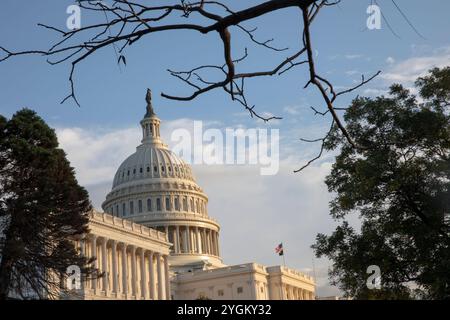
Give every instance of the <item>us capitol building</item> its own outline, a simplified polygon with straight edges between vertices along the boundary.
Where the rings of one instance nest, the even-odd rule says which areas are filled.
[[[314,299],[315,284],[312,278],[298,271],[282,266],[267,267],[256,263],[247,263],[230,266],[223,263],[220,253],[220,224],[209,215],[207,207],[208,197],[195,180],[190,166],[168,148],[160,136],[160,119],[155,115],[152,105],[150,89],[148,91],[146,113],[140,123],[143,137],[140,145],[119,167],[114,177],[112,188],[102,205],[104,212],[90,211],[89,233],[75,242],[81,253],[88,257],[96,257],[95,265],[105,276],[95,279],[81,281],[81,288],[71,298],[86,299],[131,299],[135,300],[150,299],[156,300],[175,299],[204,299],[259,300],[270,299],[279,300],[284,299],[293,300]]]

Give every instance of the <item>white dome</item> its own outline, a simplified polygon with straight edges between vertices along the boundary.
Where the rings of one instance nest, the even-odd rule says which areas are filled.
[[[136,152],[129,156],[119,167],[115,175],[113,182],[113,190],[123,184],[129,185],[145,183],[145,180],[171,178],[188,180],[195,182],[189,165],[188,165],[179,157],[173,152],[161,144],[144,143],[137,147]]]
[[[201,188],[197,184],[192,174],[191,167],[167,147],[160,139],[160,121],[154,113],[151,104],[151,94],[147,92],[147,111],[141,123],[143,138],[141,143],[133,154],[123,161],[119,167],[114,177],[112,188],[102,205],[103,210],[108,213],[168,233],[169,242],[173,244],[171,249],[170,264],[180,272],[207,265],[222,266],[219,250],[219,235],[220,227],[216,220],[209,217],[207,209],[208,198]]]

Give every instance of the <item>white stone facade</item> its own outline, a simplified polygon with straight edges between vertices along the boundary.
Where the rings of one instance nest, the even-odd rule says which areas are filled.
[[[93,211],[89,213],[89,234],[77,241],[75,245],[79,249],[81,254],[88,258],[97,257],[93,265],[105,276],[87,280],[83,278],[81,292],[77,292],[70,298],[87,299],[109,299],[140,300],[145,299],[162,300],[171,299],[170,292],[170,280],[168,259],[170,250],[170,244],[165,233],[104,213]]]
[[[282,266],[268,267],[254,263],[230,266],[208,270],[198,271],[178,275],[173,290],[175,299],[191,300],[195,299],[232,300],[309,300],[314,299],[314,282],[312,278],[300,272]]]

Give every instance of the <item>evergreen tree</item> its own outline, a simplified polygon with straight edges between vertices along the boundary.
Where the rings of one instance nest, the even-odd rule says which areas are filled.
[[[36,298],[52,298],[61,283],[53,275],[64,275],[68,266],[73,265],[79,266],[84,274],[93,272],[89,266],[92,261],[88,261],[80,255],[72,240],[79,236],[88,232],[87,224],[88,220],[87,212],[91,209],[87,191],[78,185],[73,169],[70,165],[63,150],[59,149],[56,134],[34,111],[23,109],[15,114],[9,121],[0,116],[0,237],[0,300],[6,299],[12,294],[26,298],[31,294]]]

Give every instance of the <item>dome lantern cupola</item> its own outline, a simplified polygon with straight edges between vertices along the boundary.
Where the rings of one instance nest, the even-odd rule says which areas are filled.
[[[146,99],[147,105],[146,109],[146,113],[140,123],[142,128],[143,136],[142,143],[161,144],[160,135],[160,121],[154,112],[152,102],[151,90],[147,89]]]

